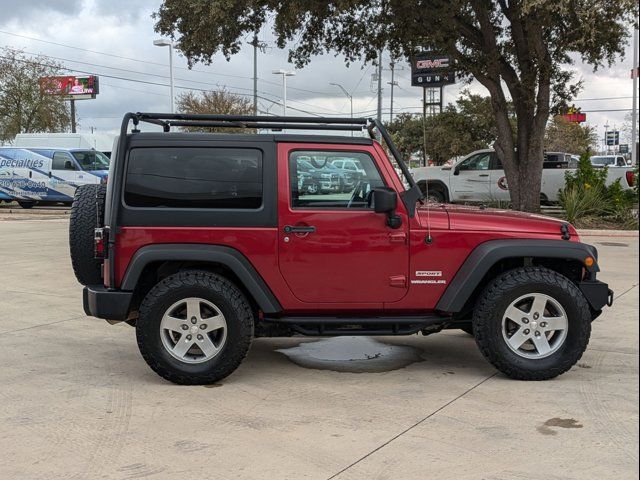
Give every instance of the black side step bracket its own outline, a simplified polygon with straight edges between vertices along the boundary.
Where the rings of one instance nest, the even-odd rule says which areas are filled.
[[[361,335],[410,335],[435,326],[443,327],[452,320],[451,317],[431,316],[401,316],[379,317],[307,317],[303,316],[297,317],[264,318],[264,322],[288,327],[296,333],[304,335],[316,336]]]

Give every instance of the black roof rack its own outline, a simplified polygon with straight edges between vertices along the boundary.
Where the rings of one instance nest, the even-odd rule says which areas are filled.
[[[147,113],[139,112],[131,115],[131,119],[135,127],[141,122],[149,123],[161,126],[165,132],[169,132],[172,127],[250,128],[287,129],[327,130],[340,131],[362,131],[367,125],[369,121],[365,118],[347,118],[284,116],[260,116],[238,115],[204,114],[188,114],[176,113],[172,114],[162,113]]]

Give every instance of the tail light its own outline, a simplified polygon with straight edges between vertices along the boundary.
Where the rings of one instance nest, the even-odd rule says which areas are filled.
[[[629,186],[629,187],[633,187],[635,182],[635,173],[632,171],[627,171],[626,174],[626,180]]]
[[[104,228],[96,228],[94,231],[94,257],[99,260],[106,259],[108,255],[107,245],[108,239],[108,229]]]

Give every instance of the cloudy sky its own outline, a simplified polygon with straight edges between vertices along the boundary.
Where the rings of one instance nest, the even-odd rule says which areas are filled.
[[[168,49],[153,46],[152,41],[158,37],[153,30],[152,12],[161,4],[161,0],[0,0],[0,45],[23,49],[26,53],[46,55],[64,64],[71,74],[92,73],[100,76],[100,93],[97,99],[77,102],[80,131],[88,131],[93,127],[102,132],[116,131],[123,113],[127,111],[168,111],[170,107],[168,81]],[[355,64],[347,68],[342,58],[327,55],[314,58],[310,64],[288,80],[288,104],[290,114],[307,112],[330,115],[349,115],[349,102],[342,92],[329,82],[341,83],[353,95],[355,115],[376,115],[376,95],[371,76],[376,70],[372,65]],[[590,67],[578,63],[575,68],[584,81],[584,89],[575,103],[587,113],[588,122],[597,128],[602,138],[605,124],[621,127],[631,108],[632,85],[629,76],[632,63],[632,53],[629,45],[626,57],[611,68],[593,73]],[[249,45],[229,63],[221,56],[210,66],[196,65],[190,72],[183,57],[175,57],[177,93],[192,89],[224,89],[252,98],[252,49]],[[259,56],[258,85],[261,111],[281,114],[282,81],[270,72],[278,68],[294,69],[286,63],[287,53],[276,48],[270,33],[265,31],[261,36],[268,46]],[[408,65],[396,68],[397,86],[394,91],[394,113],[421,111],[421,89],[411,86]],[[390,72],[387,68],[383,76],[383,113],[388,119],[390,103]],[[452,85],[445,88],[445,103],[454,101],[462,85]],[[470,90],[486,94],[481,86],[472,84]]]

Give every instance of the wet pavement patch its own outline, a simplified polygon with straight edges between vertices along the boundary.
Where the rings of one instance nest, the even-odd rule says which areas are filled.
[[[295,347],[276,350],[286,356],[294,363],[305,368],[356,373],[393,371],[423,360],[420,354],[421,350],[412,346],[394,345],[386,344],[372,338],[366,337],[347,336],[322,339],[314,342],[303,343]]]
[[[583,425],[574,419],[564,419],[555,417],[548,420],[541,425],[536,428],[541,433],[545,435],[557,435],[557,431],[552,429],[551,427],[567,428],[570,429],[583,428]]]

